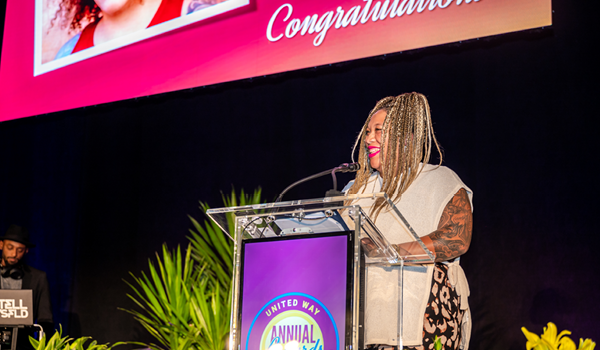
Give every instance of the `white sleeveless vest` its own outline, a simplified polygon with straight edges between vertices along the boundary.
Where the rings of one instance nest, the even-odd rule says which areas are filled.
[[[453,171],[446,167],[427,164],[417,178],[395,204],[420,238],[436,230],[445,206],[461,188],[465,188],[472,204],[472,192]],[[399,267],[369,266],[367,272],[365,326],[365,344],[385,344],[394,345],[398,343],[397,335],[398,301]],[[403,346],[422,346],[423,319],[429,296],[433,271],[433,263],[424,265],[405,266],[404,278],[403,327]],[[405,226],[384,209],[379,214],[374,222],[391,244],[397,244],[412,241]],[[461,296],[461,309],[467,309],[468,285],[457,259],[450,265],[449,276],[454,285],[458,281],[461,287],[456,289]],[[369,178],[363,190],[359,190],[359,194],[380,192],[382,178],[376,173]],[[370,214],[372,201],[367,200],[357,202],[369,216]],[[466,311],[463,323],[470,318]],[[467,342],[469,335],[463,333]],[[351,186],[351,181],[345,189]]]

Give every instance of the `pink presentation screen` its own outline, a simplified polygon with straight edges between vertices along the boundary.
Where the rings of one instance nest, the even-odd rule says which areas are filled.
[[[551,0],[143,0],[8,0],[0,69],[0,121],[235,80],[463,40],[550,25],[551,21]]]

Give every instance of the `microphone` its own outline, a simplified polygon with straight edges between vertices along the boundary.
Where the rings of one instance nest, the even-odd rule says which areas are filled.
[[[333,190],[328,191],[326,195],[327,197],[335,195],[341,195],[341,192],[337,191],[337,179],[335,175],[336,172],[357,172],[360,168],[360,163],[343,163],[337,167],[317,173],[297,181],[292,184],[286,188],[280,193],[275,202],[280,202],[282,199],[284,194],[294,187],[300,184],[311,180],[331,173],[333,180]]]
[[[328,190],[325,195],[325,197],[331,197],[342,196],[343,194],[342,192],[337,190],[337,179],[335,173],[340,172],[346,173],[347,172],[357,172],[360,168],[360,164],[355,162],[356,163],[344,163],[337,167],[333,169],[331,173],[333,181],[333,189]]]
[[[360,170],[360,164],[355,162],[356,163],[345,163],[341,164],[338,168],[340,169],[338,172],[355,172],[359,170]],[[334,168],[334,169],[338,169],[336,168]]]

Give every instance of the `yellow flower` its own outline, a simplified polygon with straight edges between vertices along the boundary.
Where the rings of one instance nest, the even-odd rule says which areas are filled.
[[[544,327],[544,332],[540,337],[535,334],[530,332],[523,326],[522,330],[528,340],[526,346],[528,350],[534,349],[535,350],[576,350],[575,344],[567,335],[572,333],[566,330],[557,335],[557,326],[550,322],[547,327]]]
[[[526,348],[528,350],[534,349],[537,350],[550,350],[542,341],[539,336],[533,333],[528,331],[525,327],[522,327],[521,329],[527,339]]]
[[[594,350],[596,344],[590,339],[585,339],[585,342],[584,340],[580,338],[580,340],[578,350]]]
[[[575,350],[576,348],[575,344],[570,338],[565,336],[571,334],[571,332],[567,330],[562,331],[557,337],[557,329],[556,325],[549,321],[547,328],[544,328],[544,332],[541,336],[541,338],[549,343],[552,347],[552,349],[571,350]]]

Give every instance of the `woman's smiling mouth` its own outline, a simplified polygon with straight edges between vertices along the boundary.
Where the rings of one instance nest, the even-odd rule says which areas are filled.
[[[380,153],[380,147],[374,146],[368,146],[369,154],[369,158],[371,158]]]

